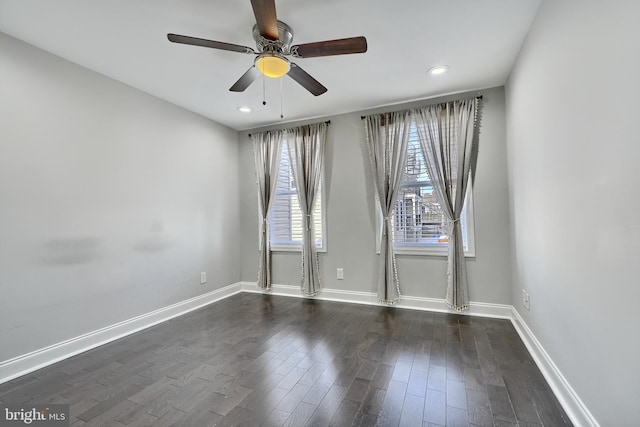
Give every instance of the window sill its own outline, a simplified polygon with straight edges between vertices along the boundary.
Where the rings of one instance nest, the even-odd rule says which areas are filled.
[[[272,246],[271,248],[271,252],[296,252],[300,253],[302,251],[302,247],[297,245],[295,246]],[[320,253],[324,253],[328,252],[326,248],[316,248],[317,252]]]
[[[446,257],[448,256],[448,248],[444,247],[395,247],[393,252],[397,255],[423,256]],[[465,252],[465,258],[475,258],[475,251],[469,250]]]

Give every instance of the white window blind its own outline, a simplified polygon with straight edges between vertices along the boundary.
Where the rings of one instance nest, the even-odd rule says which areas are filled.
[[[289,157],[286,139],[283,144],[280,162],[278,179],[275,196],[272,205],[270,215],[271,244],[272,250],[296,250],[302,246],[302,214],[298,200]],[[324,226],[322,184],[321,180],[314,208],[314,226],[316,246],[320,249],[324,249],[324,241],[323,234]]]

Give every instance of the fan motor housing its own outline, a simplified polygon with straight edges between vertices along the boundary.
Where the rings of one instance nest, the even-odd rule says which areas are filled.
[[[285,23],[279,20],[277,21],[279,36],[279,40],[271,40],[267,39],[260,34],[257,24],[253,26],[253,37],[256,42],[256,45],[259,52],[273,52],[288,53],[293,39],[293,33],[291,28]]]

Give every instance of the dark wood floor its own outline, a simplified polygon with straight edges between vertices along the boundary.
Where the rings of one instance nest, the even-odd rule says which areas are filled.
[[[567,426],[571,424],[509,321],[351,304],[243,293],[1,385],[0,401],[4,403],[69,403],[72,426],[236,426],[469,426]]]

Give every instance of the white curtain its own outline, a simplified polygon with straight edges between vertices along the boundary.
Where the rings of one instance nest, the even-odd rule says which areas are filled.
[[[296,191],[303,217],[302,273],[301,285],[303,294],[309,296],[317,295],[322,289],[319,272],[318,258],[315,238],[313,213],[323,168],[325,146],[328,124],[323,122],[287,130],[287,142]]]
[[[260,289],[269,290],[271,287],[271,257],[269,223],[269,214],[276,187],[282,146],[282,142],[284,138],[284,131],[272,131],[251,135],[254,152],[254,159],[256,171],[259,203],[259,210],[261,218],[260,227],[260,255],[257,285]]]
[[[370,166],[377,203],[383,218],[382,231],[380,235],[380,254],[378,262],[377,289],[379,302],[393,304],[399,300],[400,292],[395,259],[393,237],[393,215],[399,188],[403,175],[411,121],[409,111],[365,116],[366,145],[368,149]]]
[[[414,110],[417,129],[428,172],[435,192],[449,223],[448,282],[446,297],[447,305],[456,310],[467,310],[469,302],[467,276],[462,230],[460,219],[465,199],[471,169],[476,166],[472,163],[475,161],[473,144],[476,125],[478,98],[467,99],[429,106]]]

